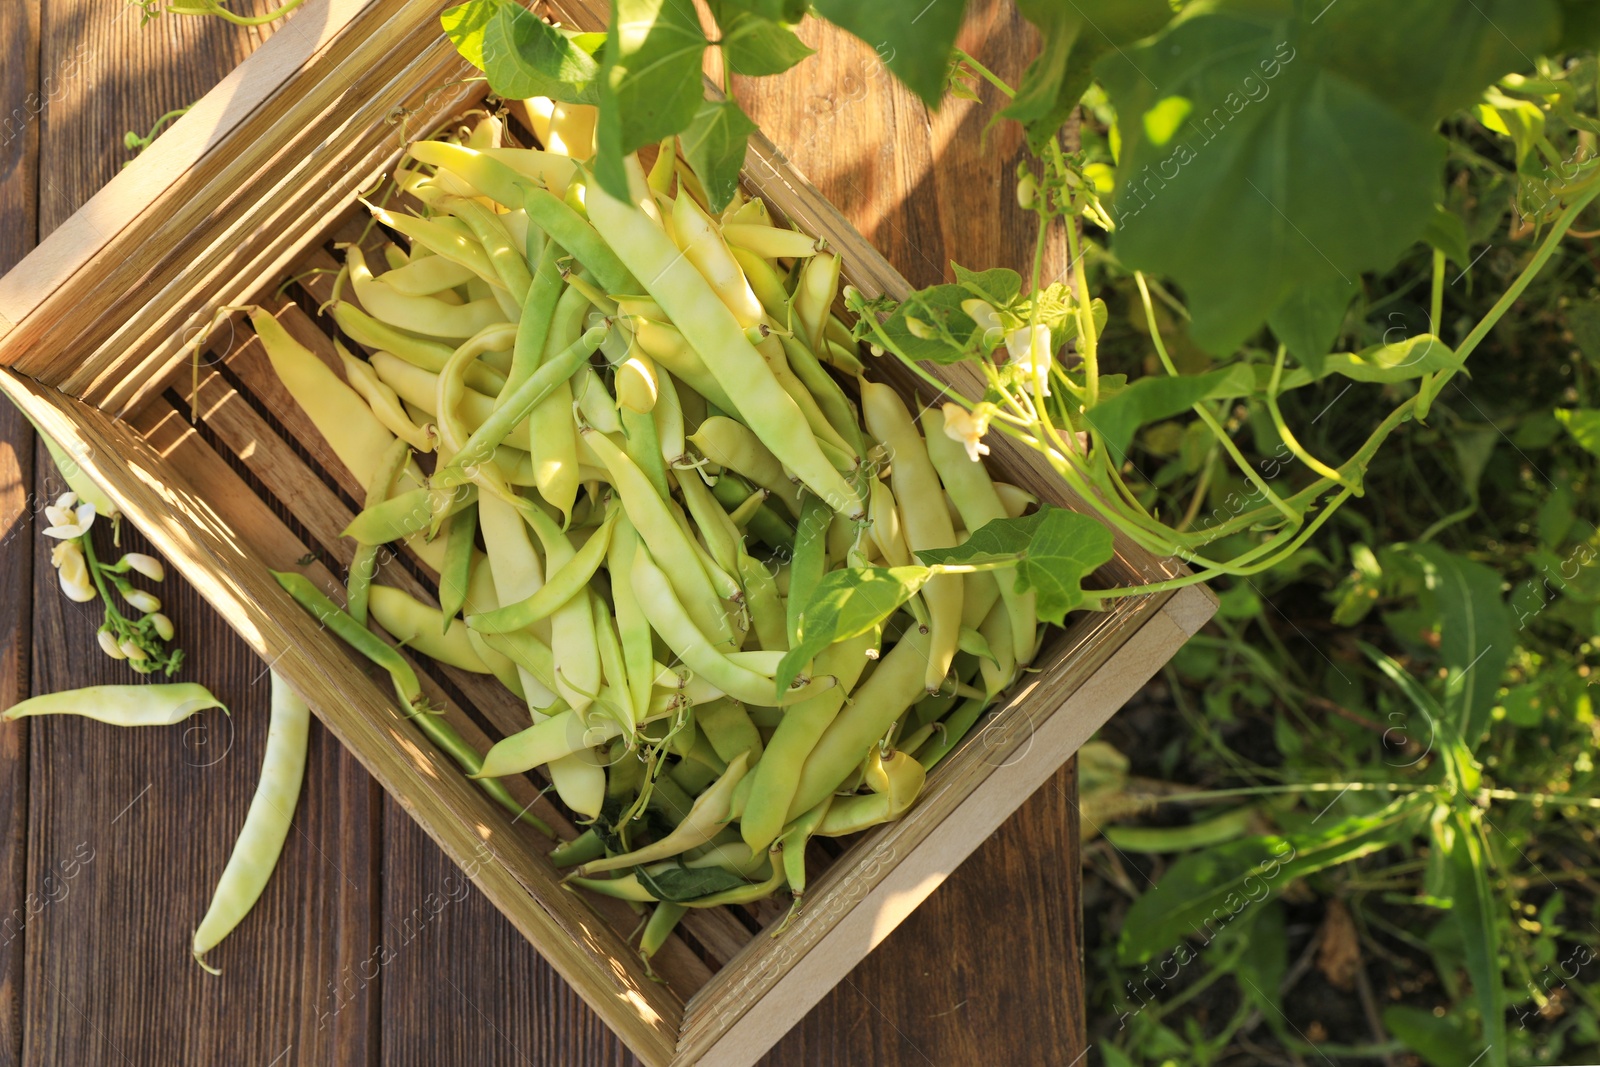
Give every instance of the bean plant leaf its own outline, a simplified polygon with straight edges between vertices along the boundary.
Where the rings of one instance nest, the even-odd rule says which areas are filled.
[[[1359,272],[1387,268],[1423,233],[1442,194],[1443,141],[1432,130],[1438,118],[1473,101],[1486,85],[1553,42],[1560,25],[1553,0],[1418,0],[1398,7],[1388,0],[1343,0],[1333,5],[1298,4],[1289,0],[1219,0],[1189,6],[1157,36],[1107,54],[1095,67],[1117,112],[1121,149],[1112,214],[1118,224],[1112,246],[1124,265],[1175,278],[1187,293],[1195,341],[1212,352],[1232,351],[1299,287],[1338,279],[1353,285]]]
[[[446,34],[463,58],[479,69],[484,69],[483,42],[485,28],[506,0],[468,0],[468,2],[445,10],[441,15],[441,24]]]
[[[1483,1019],[1482,1043],[1488,1067],[1505,1067],[1506,1061],[1505,993],[1498,956],[1500,906],[1488,885],[1487,866],[1490,861],[1485,848],[1476,813],[1458,810],[1454,814],[1456,831],[1450,861],[1454,884],[1452,913],[1458,923],[1466,966]]]
[[[1473,748],[1487,728],[1501,678],[1516,642],[1511,613],[1502,596],[1499,572],[1431,543],[1411,544],[1410,551],[1422,562],[1427,589],[1432,593],[1433,606],[1440,620],[1439,651],[1447,669],[1445,706],[1462,738]]]
[[[1079,0],[1067,5],[1056,0],[1018,0],[1021,13],[1038,28],[1044,41],[1039,54],[1027,69],[1010,105],[1000,114],[1023,123],[1036,154],[1060,128],[1092,82],[1094,62],[1106,52],[1158,31],[1174,14],[1168,0]]]
[[[631,151],[685,131],[696,118],[703,100],[702,61],[707,42],[691,0],[613,0],[611,26],[599,79],[596,176],[602,187],[619,199],[627,200],[629,193],[623,158]]]
[[[1600,409],[1556,409],[1554,416],[1580,446],[1596,456],[1600,456]]]
[[[1269,316],[1269,326],[1280,342],[1286,346],[1290,354],[1316,377],[1324,372],[1325,357],[1338,336],[1351,300],[1356,294],[1356,288],[1338,277],[1318,284],[1305,285],[1289,295]]]
[[[1360,647],[1365,655],[1397,686],[1427,723],[1429,731],[1428,749],[1439,753],[1446,782],[1453,792],[1460,794],[1475,792],[1481,786],[1481,768],[1463,742],[1457,722],[1420,683],[1395,660],[1372,646],[1362,643]]]
[[[991,520],[953,549],[921,550],[916,555],[926,564],[979,565],[1016,561],[1016,591],[1036,593],[1036,609],[1039,619],[1061,625],[1067,613],[1085,602],[1082,579],[1112,558],[1114,551],[1111,531],[1093,518],[1068,509],[1046,505],[1028,516]]]
[[[762,18],[789,23],[797,23],[805,16],[807,5],[806,0],[721,0],[722,7],[733,10],[744,11]]]
[[[799,618],[799,639],[781,660],[776,675],[778,694],[785,692],[813,658],[831,644],[865,633],[883,622],[920,589],[930,575],[926,567],[848,567],[829,572],[819,582]]]
[[[1196,935],[1207,943],[1250,907],[1278,894],[1292,880],[1350,861],[1407,838],[1406,823],[1424,806],[1425,797],[1403,797],[1375,813],[1352,817],[1315,830],[1283,836],[1260,836],[1226,844],[1180,858],[1155,887],[1138,898],[1125,918],[1117,948],[1119,960],[1125,965],[1141,964],[1178,945],[1183,938]]]
[[[694,868],[678,866],[661,869],[652,875],[643,867],[634,868],[640,883],[660,900],[674,902],[687,902],[717,893],[747,885],[750,881],[734,872],[718,867]]]
[[[737,188],[739,175],[745,160],[748,135],[758,129],[734,100],[730,98],[716,101],[708,100],[701,105],[691,125],[678,136],[687,161],[701,180],[713,211],[720,212],[729,204]]]
[[[1471,1043],[1460,1020],[1452,1016],[1437,1017],[1430,1011],[1409,1005],[1399,1004],[1385,1008],[1381,1017],[1386,1028],[1408,1051],[1416,1053],[1430,1067],[1471,1067],[1478,1052],[1468,1052]]]
[[[976,323],[959,305],[974,295],[959,284],[941,284],[915,292],[898,306],[883,324],[883,331],[902,354],[916,362],[929,361],[941,364],[956,363],[974,353],[971,348],[977,328]]]
[[[973,271],[951,262],[957,280],[956,284],[966,289],[971,296],[983,299],[998,308],[1011,306],[1021,292],[1021,277],[1016,271],[1005,268],[993,268],[981,271]]]
[[[1237,364],[1200,374],[1141,378],[1084,412],[1085,423],[1098,431],[1114,460],[1121,464],[1139,426],[1180,415],[1200,401],[1245,396],[1257,391],[1256,371],[1247,364]]]
[[[1423,240],[1463,269],[1470,264],[1470,246],[1464,222],[1460,216],[1439,205],[1435,205],[1434,211],[1423,233]]]
[[[597,35],[575,35],[552,26],[518,4],[497,0],[477,0],[445,12],[442,18],[447,34],[463,56],[484,70],[491,89],[510,100],[543,95],[567,102],[594,103],[599,98],[595,80],[600,68],[591,51],[604,39]]]
[[[815,12],[864,41],[899,79],[930,108],[937,107],[943,95],[950,56],[964,15],[967,0],[812,0]]]
[[[1364,383],[1390,384],[1419,378],[1426,374],[1442,370],[1460,371],[1464,360],[1445,343],[1432,335],[1420,334],[1398,341],[1371,346],[1357,353],[1336,353],[1325,356],[1318,372],[1307,368],[1297,368],[1284,374],[1280,386],[1281,392],[1298,388],[1335,374]],[[1268,370],[1261,368],[1258,384],[1265,387]]]
[[[711,7],[720,31],[720,45],[731,69],[736,73],[752,76],[764,76],[782,73],[814,53],[789,27],[769,17],[758,16],[721,2],[713,2]]]

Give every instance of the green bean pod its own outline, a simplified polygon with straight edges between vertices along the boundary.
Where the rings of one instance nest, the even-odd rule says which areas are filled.
[[[401,654],[339,608],[306,577],[295,573],[272,571],[279,585],[304,609],[359,653],[388,673],[397,694],[408,715],[420,719],[430,719],[426,699],[414,670]]]
[[[368,591],[376,572],[378,545],[358,542],[349,569],[347,585],[347,611],[359,623],[365,625],[367,616]],[[410,448],[404,440],[395,439],[386,451],[367,489],[363,507],[372,508],[387,500],[391,486],[411,458]]]
[[[609,509],[601,525],[567,563],[550,574],[543,585],[528,598],[493,611],[468,615],[466,621],[468,626],[483,634],[498,634],[523,629],[550,615],[585,589],[607,555],[614,530],[622,508],[614,506]]]

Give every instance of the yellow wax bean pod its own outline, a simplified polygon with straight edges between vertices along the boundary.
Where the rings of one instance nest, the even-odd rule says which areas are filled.
[[[1026,513],[1028,509],[1038,503],[1038,497],[1024,489],[1011,483],[1001,482],[994,482],[993,485],[1009,518],[1016,518]]]
[[[730,222],[723,225],[721,232],[728,244],[736,249],[742,249],[765,259],[802,258],[813,256],[821,250],[822,243],[817,239],[798,231],[758,223]]]
[[[245,821],[205,915],[192,938],[192,951],[196,961],[210,973],[221,973],[203,962],[202,957],[238,925],[257,902],[277,863],[290,828],[304,777],[310,719],[309,707],[274,673],[271,677],[271,713],[261,775]]]
[[[881,660],[850,701],[825,730],[807,757],[784,822],[799,816],[835,790],[853,773],[864,757],[925,691],[921,680],[929,652],[929,635],[912,627]]]
[[[590,426],[604,434],[618,434],[623,431],[617,410],[617,403],[593,367],[586,365],[579,367],[572,380],[572,388],[577,409]]]
[[[772,453],[804,483],[835,508],[861,518],[865,513],[852,487],[823,454],[797,407],[743,333],[743,328],[694,266],[683,259],[667,235],[636,208],[595,187],[588,199],[591,222],[660,305],[702,358],[715,355],[706,363],[725,392],[738,397],[739,411],[756,426],[756,432]],[[637,159],[628,162],[630,182],[639,190],[645,187]]]
[[[415,365],[388,352],[380,351],[372,355],[369,364],[380,381],[394,391],[402,401],[429,415],[434,415],[437,402],[438,374]],[[477,428],[492,415],[496,407],[495,399],[472,386],[473,368],[468,369],[466,383],[456,410],[467,427]],[[527,425],[524,421],[508,435],[514,440],[524,439]]]
[[[679,196],[672,205],[672,219],[675,239],[684,254],[710,285],[718,298],[733,314],[742,329],[759,324],[764,314],[763,307],[713,223],[690,197]]]
[[[718,595],[694,545],[643,472],[626,454],[602,434],[592,429],[584,429],[583,438],[606,466],[630,521],[644,543],[671,576],[671,584],[699,631],[710,639],[718,649],[731,650],[736,647],[727,608]]]
[[[548,397],[531,411],[527,420],[527,438],[513,438],[527,447],[532,457],[535,483],[543,498],[569,517],[576,500],[579,486],[577,437],[572,415],[573,394],[570,382],[562,382],[555,386]],[[541,366],[548,364],[582,335],[587,305],[582,293],[569,287],[558,298],[539,361]]]
[[[449,219],[424,219],[401,212],[397,213],[375,206],[370,207],[373,216],[381,223],[436,254],[452,260],[472,271],[475,276],[490,284],[491,288],[504,288],[504,284],[487,252],[464,225],[452,226]]]
[[[816,658],[814,669],[838,677],[839,686],[786,709],[768,742],[763,757],[755,767],[752,786],[741,816],[740,830],[744,841],[754,849],[766,849],[793,818],[794,798],[808,757],[832,723],[868,664],[867,654],[875,644],[871,634],[862,634],[830,646]]]
[[[874,791],[869,795],[835,798],[815,830],[816,836],[835,837],[856,833],[875,825],[898,819],[911,807],[921,790],[927,773],[920,763],[906,752],[895,752],[887,759],[882,759],[875,749],[869,759],[865,780]]]
[[[381,251],[389,272],[395,271],[407,266],[410,261],[410,257],[404,248],[392,241],[384,241]],[[416,295],[431,295],[450,286],[442,286],[437,289],[419,293]]]
[[[899,508],[908,548],[914,553],[926,549],[952,548],[956,543],[954,528],[944,504],[944,491],[923,440],[903,401],[891,387],[862,380],[862,405],[868,431],[889,449],[892,489]],[[963,583],[959,575],[937,575],[923,584],[920,594],[930,615],[931,635],[925,685],[930,692],[938,690],[945,680],[958,645],[962,612]]]
[[[714,749],[719,758],[729,763],[739,754],[747,754],[750,764],[757,764],[765,748],[759,733],[742,703],[729,699],[722,699],[694,708],[694,715],[697,725]]]
[[[876,477],[871,481],[869,512],[871,523],[871,535],[888,566],[897,567],[911,565],[913,561],[910,551],[905,542],[900,513],[890,487]]]
[[[837,469],[852,470],[860,461],[859,450],[836,430],[807,386],[794,374],[778,338],[767,333],[756,347],[785,391],[796,404],[819,445]],[[766,331],[768,327],[762,326],[759,331]]]
[[[645,318],[659,323],[666,322],[667,318],[666,312],[650,298],[636,295],[614,295],[612,298],[616,304],[618,313],[633,318]]]
[[[345,371],[346,380],[366,401],[374,414],[387,429],[419,452],[432,452],[436,444],[436,431],[431,425],[419,425],[408,415],[397,393],[382,380],[370,364],[353,356],[336,339],[335,347]]]
[[[707,550],[718,566],[726,572],[737,573],[741,539],[740,532],[704,483],[691,473],[679,479],[679,489],[689,513],[705,542]]]
[[[655,364],[648,356],[635,348],[616,370],[614,383],[618,404],[627,410],[642,414],[651,412],[656,405],[660,392]]]
[[[418,600],[402,590],[390,586],[373,584],[368,592],[368,609],[372,618],[399,643],[433,659],[469,672],[485,674],[496,673],[482,658],[469,639],[466,626],[458,619],[448,619],[448,627],[439,609]]]
[[[945,415],[940,409],[931,407],[923,413],[927,453],[970,535],[991,521],[1008,517],[1008,511],[981,461],[970,457],[961,443],[945,433]],[[1025,593],[1016,592],[1016,568],[1007,568],[993,572],[1010,620],[1009,635],[1013,643],[1010,656],[1024,665],[1031,660],[1036,643],[1037,623],[1036,596],[1031,590]]]
[[[473,778],[492,778],[521,773],[546,765],[617,737],[622,732],[618,725],[608,720],[599,719],[590,724],[569,708],[496,743],[485,756],[482,767]]]
[[[621,516],[621,508],[613,504],[602,524],[566,562],[558,566],[552,562],[548,581],[528,598],[488,612],[469,614],[465,621],[468,626],[482,633],[502,633],[522,629],[550,616],[570,598],[581,593],[607,557],[614,529]]]
[[[760,195],[730,203],[729,208],[725,210],[720,220],[721,226],[736,225],[755,225],[768,226],[772,224],[769,209]]]
[[[510,294],[511,304],[507,315],[514,319],[520,317],[520,310],[532,281],[532,275],[521,242],[513,239],[498,215],[475,201],[455,199],[443,202],[444,208],[467,224],[494,269],[495,278],[485,279],[493,282],[497,277],[502,287]]]
[[[0,717],[8,721],[31,716],[58,714],[78,715],[111,725],[128,727],[176,725],[202,710],[217,708],[227,709],[204,687],[195,683],[161,683],[145,685],[118,685],[96,686],[39,695],[12,705]]]
[[[556,102],[550,112],[548,131],[545,147],[549,152],[565,155],[579,161],[587,160],[593,156],[598,110],[594,105]]]
[[[734,246],[730,250],[771,322],[785,330],[790,330],[791,306],[791,296],[786,287],[783,274],[770,261],[748,250]]]
[[[638,534],[624,513],[619,516],[608,547],[607,564],[612,579],[611,583],[613,604],[635,722],[642,722],[651,699],[654,672],[652,631],[631,584],[633,556],[639,543]]]
[[[664,574],[651,558],[647,549],[641,547],[635,551],[632,572],[634,591],[647,618],[666,644],[696,675],[705,679],[722,693],[747,703],[784,706],[800,701],[832,684],[834,679],[804,680],[779,697],[773,677],[752,671],[733,662],[721,652],[699,631]]]
[[[701,358],[689,345],[677,328],[660,320],[644,317],[634,317],[631,321],[635,337],[642,351],[679,378],[692,389],[724,411],[737,412],[737,408]]]
[[[576,171],[576,164],[570,156],[543,150],[506,147],[476,149],[481,153],[509,167],[524,178],[549,189],[557,196],[563,196]],[[506,207],[517,207],[522,204],[519,197],[515,203],[507,203]]]
[[[793,516],[800,515],[800,498],[798,488],[787,476],[779,460],[748,427],[726,416],[714,416],[704,420],[696,431],[688,439],[702,455],[714,463],[737,472],[783,501]]]
[[[798,285],[792,299],[792,313],[790,327],[807,345],[812,351],[820,353],[826,339],[826,329],[834,301],[837,296],[841,264],[839,257],[832,252],[819,252],[805,263],[801,271]]]
[[[380,279],[393,290],[407,296],[431,296],[437,298],[477,276],[470,269],[453,260],[440,256],[426,256],[405,263],[383,274]]]
[[[346,247],[346,263],[356,296],[369,314],[388,325],[432,337],[459,340],[470,337],[486,327],[504,321],[506,317],[496,301],[490,300],[451,305],[432,297],[406,294],[392,288],[384,281],[373,276],[358,245],[352,244]]]
[[[1013,650],[1014,646],[1010,615],[1006,604],[1001,604],[991,610],[979,628],[978,632],[987,645],[993,658],[980,657],[979,666],[984,682],[985,694],[991,698],[995,697],[1015,680],[1018,663]]]
[[[347,612],[364,627],[367,621],[368,596],[378,563],[379,545],[358,543],[349,564],[346,586]],[[372,481],[366,488],[362,509],[374,508],[387,500],[394,482],[411,457],[409,445],[397,439],[390,444]],[[472,510],[463,509],[458,515]]]
[[[439,342],[417,337],[379,322],[354,305],[347,302],[337,302],[331,306],[330,313],[341,330],[358,343],[370,349],[391,354],[418,368],[437,373],[447,363],[454,348]],[[505,374],[483,361],[468,367],[466,384],[489,395],[497,394],[505,386]]]
[[[581,715],[589,707],[602,685],[600,657],[589,599],[580,591],[559,606],[550,616],[552,652],[555,658],[557,692],[573,710]],[[576,551],[565,533],[536,506],[523,511],[523,517],[532,527],[544,550],[546,574],[553,577],[572,564],[576,557]]]
[[[668,859],[710,842],[729,820],[731,795],[748,770],[749,754],[742,752],[729,762],[726,770],[693,803],[688,813],[672,832],[656,841],[630,852],[591,861],[579,869],[579,873],[585,876]]]

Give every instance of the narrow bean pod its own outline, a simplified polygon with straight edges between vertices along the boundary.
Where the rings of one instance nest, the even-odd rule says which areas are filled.
[[[195,683],[166,683],[145,685],[114,685],[96,686],[39,695],[12,705],[0,717],[9,720],[41,715],[73,714],[111,725],[128,727],[176,725],[202,710],[220,707],[226,714],[227,710],[205,687]]]

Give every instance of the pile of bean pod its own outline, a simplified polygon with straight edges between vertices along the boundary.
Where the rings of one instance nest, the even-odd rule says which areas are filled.
[[[916,801],[929,767],[950,751],[1037,650],[1037,617],[1008,572],[938,575],[886,623],[827,647],[781,692],[778,664],[804,631],[809,596],[835,568],[908,565],[920,550],[951,548],[990,520],[1020,514],[1032,501],[1016,487],[995,483],[937,406],[915,415],[891,387],[865,380],[851,333],[833,314],[841,263],[819,240],[775,223],[763,201],[741,197],[713,216],[696,177],[666,144],[649,170],[630,158],[631,203],[606,195],[567,146],[593,145],[590,109],[527,103],[543,151],[503,146],[500,118],[411,146],[394,179],[415,209],[371,207],[389,237],[379,265],[352,244],[332,318],[370,357],[341,352],[342,379],[260,310],[251,317],[278,374],[353,473],[368,486],[364,509],[345,532],[360,545],[343,611],[298,576],[279,576],[301,603],[389,671],[408,711],[425,705],[407,662],[365,628],[369,619],[409,649],[462,669],[493,675],[527,704],[531,724],[479,758],[434,715],[412,716],[482,784],[538,768],[588,829],[553,855],[588,890],[657,905],[643,937],[647,957],[688,908],[757,900],[786,888],[798,902],[804,890],[806,840],[850,834],[900,816]],[[379,546],[404,541],[439,574],[439,607],[372,580]]]

